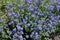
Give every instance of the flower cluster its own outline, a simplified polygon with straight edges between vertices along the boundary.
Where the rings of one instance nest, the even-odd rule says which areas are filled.
[[[4,10],[5,10],[7,18],[7,21],[4,26],[3,29],[6,33],[9,37],[10,35],[9,39],[13,40],[17,39],[18,40],[39,40],[37,39],[42,40],[43,35],[45,38],[45,36],[49,37],[49,34],[53,32],[55,32],[56,28],[55,24],[56,26],[59,22],[60,24],[60,16],[58,10],[60,10],[60,2],[57,2],[56,6],[50,4],[43,5],[44,0],[36,0],[38,1],[34,0],[19,0],[21,1],[17,0],[16,2],[10,2],[6,5]],[[3,20],[0,20],[0,24],[2,21]],[[45,7],[40,6],[42,5]],[[44,38],[43,40],[45,40]],[[22,2],[24,3],[21,3]],[[56,10],[55,8],[56,7]],[[54,10],[55,10],[55,11],[54,12]],[[56,16],[56,14],[57,14],[57,15]]]

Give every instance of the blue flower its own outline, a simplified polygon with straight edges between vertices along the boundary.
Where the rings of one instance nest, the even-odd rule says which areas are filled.
[[[24,8],[23,4],[21,7],[22,8]]]
[[[6,15],[10,16],[13,14],[9,13]]]
[[[34,23],[34,26],[37,26],[37,23]]]
[[[39,19],[37,23],[40,24],[41,22]]]
[[[56,4],[57,11],[59,11],[60,9],[60,2],[57,1]]]
[[[0,31],[4,30],[4,26],[0,26]]]
[[[13,31],[16,32],[16,28],[14,28]]]
[[[25,17],[25,20],[28,20],[28,17]]]
[[[26,38],[29,38],[29,35],[26,35]]]
[[[28,4],[31,4],[34,0],[26,0],[27,5]]]
[[[36,33],[34,31],[30,34],[34,35]]]
[[[17,38],[18,36],[18,34],[16,32],[13,36],[13,38]]]
[[[53,27],[52,24],[48,24],[48,27],[52,28]]]
[[[2,20],[0,20],[0,23],[4,21]]]
[[[26,38],[23,39],[26,40]]]
[[[32,14],[31,17],[34,17],[34,14]]]
[[[26,24],[28,22],[24,19],[23,18],[23,23]]]
[[[20,31],[24,29],[20,26],[18,25],[16,26],[18,31]]]
[[[43,0],[37,0],[36,4],[38,5],[42,3]]]
[[[41,29],[42,31],[42,27],[38,27],[40,31]]]
[[[57,11],[59,11],[60,9],[60,5],[56,5]]]
[[[21,22],[16,25],[22,25],[24,23],[22,22]]]
[[[49,36],[49,34],[50,33],[46,32],[46,36]]]
[[[27,11],[33,11],[34,9],[31,4],[27,9]]]
[[[28,23],[27,26],[30,26],[32,24]]]
[[[34,7],[34,11],[37,10],[38,7]]]
[[[35,39],[38,39],[38,35],[39,36],[37,32],[35,35]]]
[[[19,19],[14,19],[15,22],[19,22]]]
[[[13,6],[12,2],[10,2],[9,5],[11,8]]]
[[[38,26],[38,29],[41,30],[42,30],[42,28],[39,24]]]
[[[55,17],[54,16],[50,16],[51,21],[52,20],[55,20]]]
[[[21,13],[24,13],[24,9],[20,10],[23,12]]]
[[[7,6],[4,7],[6,8],[4,9],[9,10],[9,7]]]
[[[20,39],[24,37],[22,35],[18,35],[19,40]]]
[[[48,8],[48,10],[52,11],[54,8],[54,6],[50,5]]]
[[[7,30],[7,33],[11,35],[12,33],[12,31]]]
[[[24,34],[23,31],[20,31],[20,34]]]
[[[15,15],[17,13],[13,12],[12,11],[12,15]]]
[[[60,5],[60,1],[57,1],[56,4],[59,5]]]
[[[12,21],[8,23],[10,24],[8,25],[11,25],[15,22]]]

